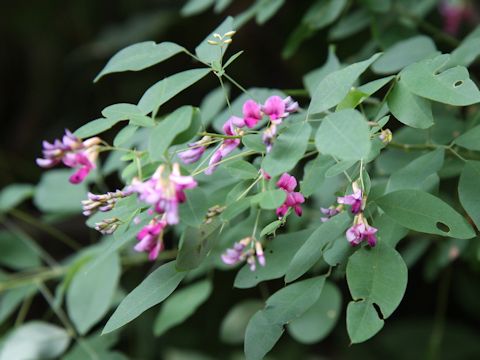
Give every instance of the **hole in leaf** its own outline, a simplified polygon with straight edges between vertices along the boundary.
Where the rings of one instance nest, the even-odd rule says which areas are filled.
[[[450,232],[450,230],[449,226],[444,223],[440,222],[437,222],[436,225],[437,229],[438,229],[443,232],[448,232],[446,233]]]
[[[456,81],[453,85],[454,88],[455,86],[455,88],[460,86],[464,83],[463,82],[462,80],[460,80]]]
[[[374,303],[372,304],[374,308],[377,313],[378,317],[383,320],[384,320],[384,317],[378,304]]]

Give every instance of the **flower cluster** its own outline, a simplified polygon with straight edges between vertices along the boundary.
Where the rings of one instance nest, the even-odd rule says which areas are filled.
[[[242,128],[253,128],[263,119],[264,115],[268,117],[270,121],[270,125],[263,133],[263,141],[266,146],[267,153],[271,150],[277,131],[276,126],[280,124],[284,118],[297,111],[299,107],[297,102],[293,101],[291,97],[283,99],[278,96],[271,96],[265,102],[263,106],[251,99],[247,100],[243,105],[242,110],[243,117],[232,116],[227,120],[223,126],[223,133],[228,136],[222,142],[219,147],[212,155],[209,162],[209,166],[205,172],[208,176],[213,173],[221,161],[240,145],[240,138],[243,134]],[[210,141],[210,137],[206,136],[200,140],[189,145],[189,149],[179,153],[179,158],[186,164],[194,163],[200,159],[205,151]]]
[[[302,216],[302,211],[301,204],[305,202],[304,196],[299,192],[294,191],[297,186],[297,181],[294,176],[284,173],[280,178],[276,184],[278,188],[284,190],[287,195],[286,199],[284,202],[276,211],[277,216],[280,218],[286,215],[289,208],[292,208],[298,216]]]
[[[246,260],[249,265],[251,271],[255,271],[257,260],[260,266],[265,266],[266,263],[264,255],[263,248],[260,242],[252,237],[247,237],[235,243],[232,248],[227,249],[224,254],[222,254],[221,258],[224,263],[228,265],[235,265]]]
[[[97,211],[105,212],[109,211],[114,208],[115,205],[118,200],[127,196],[131,195],[131,191],[125,191],[117,190],[114,192],[108,192],[104,194],[97,195],[99,194],[88,193],[88,199],[82,201],[83,213],[85,216],[89,216]]]
[[[65,130],[65,134],[61,140],[55,139],[53,144],[43,140],[43,158],[36,158],[37,165],[44,168],[50,168],[62,163],[68,167],[78,169],[69,179],[70,183],[77,184],[82,182],[92,169],[96,167],[95,162],[98,156],[98,146],[101,142],[101,138],[95,137],[83,141],[74,135],[69,130]]]
[[[339,204],[351,205],[351,213],[355,214],[353,225],[346,231],[346,237],[352,246],[359,245],[362,241],[366,240],[371,247],[375,246],[377,241],[376,236],[377,229],[374,227],[369,225],[363,213],[365,205],[365,201],[362,190],[355,181],[352,186],[353,193],[336,199]]]
[[[143,181],[135,178],[127,190],[137,193],[140,200],[152,206],[148,213],[155,216],[151,222],[147,225],[138,233],[137,238],[139,242],[134,250],[149,252],[149,258],[154,261],[163,247],[163,231],[167,225],[173,225],[179,222],[178,208],[179,204],[185,202],[186,198],[184,191],[196,187],[197,183],[192,176],[181,176],[180,169],[178,163],[174,163],[170,172],[166,174],[165,165],[160,165],[150,179]]]

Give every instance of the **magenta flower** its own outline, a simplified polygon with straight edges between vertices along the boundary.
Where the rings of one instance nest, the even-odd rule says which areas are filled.
[[[143,182],[137,179],[134,179],[128,190],[134,192],[138,193],[140,200],[153,206],[154,212],[161,214],[165,214],[165,219],[168,224],[176,224],[179,222],[178,211],[178,205],[186,200],[184,190],[193,188],[198,185],[192,176],[181,176],[178,163],[174,163],[170,175],[164,176],[165,165],[160,165],[151,178]]]
[[[235,265],[242,262],[246,260],[247,264],[249,264],[250,271],[255,271],[257,260],[261,267],[266,266],[266,261],[264,255],[263,248],[260,242],[256,240],[251,237],[247,237],[235,243],[232,248],[227,249],[221,256],[223,262],[228,265]]]
[[[249,128],[253,128],[262,118],[261,106],[253,100],[249,99],[244,103],[243,108],[243,119],[245,123],[245,125]]]
[[[448,33],[452,35],[457,35],[459,31],[463,21],[467,20],[471,22],[476,19],[476,15],[474,9],[465,2],[463,1],[455,1],[443,0],[439,6],[439,11],[443,19],[443,30]]]
[[[67,166],[78,170],[68,179],[71,183],[76,184],[81,183],[89,173],[95,167],[95,162],[98,156],[98,145],[102,141],[97,137],[88,139],[83,142],[68,130],[65,130],[65,134],[61,141],[57,139],[52,143],[43,140],[43,158],[36,158],[37,165],[44,168],[50,168],[62,162]]]
[[[355,182],[351,184],[354,192],[352,194],[337,198],[337,203],[342,204],[351,205],[351,211],[353,214],[357,214],[361,211],[363,210],[363,195],[362,191]]]
[[[237,128],[241,128],[245,126],[245,120],[236,116],[232,116],[224,123],[223,128],[223,132],[227,135],[231,136],[235,136],[238,135],[237,130]]]
[[[284,202],[276,211],[277,216],[280,218],[286,215],[289,208],[292,208],[298,217],[302,215],[302,211],[301,204],[305,202],[304,196],[299,192],[294,192],[297,185],[297,181],[294,176],[289,175],[288,173],[284,173],[277,182],[277,186],[285,191],[287,195],[286,199]]]
[[[321,207],[320,210],[325,216],[320,218],[322,222],[327,222],[332,217],[338,214],[340,211],[339,207],[333,207],[325,208]]]
[[[285,104],[281,97],[275,95],[268,98],[265,103],[263,107],[264,112],[270,119],[273,123],[277,123],[281,122],[282,118],[283,118],[289,115],[285,111]]]
[[[368,225],[366,220],[361,213],[354,218],[354,223],[346,232],[346,237],[349,242],[353,246],[359,245],[362,241],[366,240],[371,247],[375,246],[377,241],[376,236],[377,228]]]
[[[133,249],[138,252],[148,252],[149,254],[148,258],[153,261],[157,258],[160,252],[164,249],[163,240],[163,230],[167,227],[167,222],[163,219],[160,220],[156,219],[152,219],[149,224],[143,227],[137,235],[138,242]]]

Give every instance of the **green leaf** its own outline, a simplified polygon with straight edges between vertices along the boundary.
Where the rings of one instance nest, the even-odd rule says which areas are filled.
[[[33,197],[35,190],[35,186],[28,184],[10,184],[2,189],[0,192],[0,213],[7,212],[11,209],[15,207],[27,199]]]
[[[370,134],[368,125],[362,114],[355,110],[351,109],[347,109],[330,114],[323,119],[315,137],[315,144],[320,153],[331,155],[343,160],[359,160],[367,157],[371,147]]]
[[[271,321],[264,311],[257,311],[249,321],[245,331],[244,349],[246,360],[261,360],[273,347],[283,334],[284,330],[282,325],[276,324]]]
[[[0,353],[0,360],[39,360],[54,359],[61,355],[67,348],[70,342],[70,338],[68,334],[63,328],[43,322],[37,321],[33,321],[24,324],[12,331],[5,341]]]
[[[465,67],[458,66],[442,71],[449,60],[449,55],[441,55],[431,59],[427,59],[411,65],[406,68],[401,75],[401,79],[408,90],[417,95],[428,99],[447,104],[458,106],[465,106],[474,104],[480,102],[480,92],[472,80],[470,80],[468,71]]]
[[[363,9],[359,9],[348,14],[341,18],[339,22],[337,23],[330,29],[328,37],[330,41],[336,41],[344,39],[359,32],[368,27],[371,21],[371,17],[369,13]]]
[[[480,229],[480,189],[478,185],[478,180],[480,177],[480,162],[476,161],[467,161],[460,176],[458,188],[459,198],[462,205],[477,227]]]
[[[129,125],[125,126],[123,129],[118,132],[114,139],[113,145],[118,147],[124,144],[135,134],[139,127],[138,126],[129,124]]]
[[[253,179],[259,176],[259,170],[255,166],[248,162],[244,160],[239,160],[225,164],[225,167],[229,173],[233,176],[237,178],[244,179]]]
[[[448,66],[453,66],[457,65],[464,66],[469,66],[477,59],[480,54],[480,27],[477,26],[477,28],[469,34],[451,54],[448,64]]]
[[[413,128],[426,129],[432,126],[434,123],[430,101],[411,93],[402,81],[397,82],[387,98],[387,104],[392,114],[401,122]]]
[[[153,41],[147,41],[128,46],[115,54],[93,81],[96,82],[104,75],[117,72],[130,71],[139,71],[159,63],[185,50],[184,48],[174,43],[168,42],[157,44]]]
[[[81,343],[76,343],[62,359],[63,360],[91,360],[92,354],[93,352],[100,360],[123,360],[124,358],[117,355],[121,353],[114,352],[110,352],[109,349],[114,346],[118,339],[118,333],[113,333],[101,336],[100,334],[96,333],[86,338],[83,338]]]
[[[325,283],[325,276],[319,276],[291,284],[283,288],[272,295],[267,299],[265,309],[256,313],[249,322],[245,334],[245,341],[244,346],[245,354],[247,359],[261,359],[268,353],[278,340],[283,333],[282,326],[298,318],[308,310],[318,299]]]
[[[229,96],[229,89],[228,84],[225,84],[225,91],[221,86],[215,89],[205,96],[200,105],[201,112],[202,116],[202,121],[205,128],[210,124],[214,117],[218,115],[223,108],[225,107],[226,103],[226,96]]]
[[[468,239],[474,237],[475,233],[463,216],[462,216],[447,204],[433,195],[420,190],[400,190],[384,195],[376,200],[377,205],[389,216],[401,225],[412,230],[462,239]]]
[[[313,344],[325,338],[333,329],[338,320],[341,309],[342,299],[341,293],[335,285],[331,282],[326,282],[320,295],[317,301],[301,316],[288,324],[288,333],[296,340],[305,344]]]
[[[211,295],[212,287],[211,281],[204,280],[177,291],[169,298],[164,303],[155,321],[153,329],[155,336],[160,336],[176,325],[180,324],[193,314],[207,299]]]
[[[376,54],[364,61],[350,65],[340,70],[333,72],[328,75],[319,83],[314,92],[308,110],[310,115],[323,112],[339,104],[349,92],[354,83],[359,77],[381,54]]]
[[[327,59],[325,63],[320,67],[307,73],[303,78],[303,83],[309,94],[312,96],[319,83],[328,75],[333,72],[339,70],[341,66],[339,61],[335,54],[335,46],[330,45]]]
[[[143,113],[147,114],[152,112],[156,113],[159,107],[175,96],[201,79],[207,75],[212,70],[204,68],[197,69],[192,69],[178,73],[159,81],[153,85],[147,90],[139,101],[138,106]]]
[[[247,135],[243,136],[241,140],[244,146],[251,150],[261,153],[265,152],[266,150],[265,144],[263,143],[261,134],[250,134],[252,135]]]
[[[180,216],[181,221],[186,224],[193,227],[198,227],[205,221],[205,217],[209,207],[208,199],[205,193],[201,187],[197,187],[188,191],[187,198],[185,202],[179,206]]]
[[[275,220],[267,225],[261,230],[260,234],[260,238],[273,233],[281,226],[282,226],[284,222],[281,220]]]
[[[347,228],[351,223],[351,219],[347,211],[345,211],[332,218],[327,222],[321,224],[308,238],[295,254],[287,268],[285,278],[285,282],[291,282],[297,279],[308,271],[321,257],[325,248],[333,241],[343,234]]]
[[[85,271],[85,268],[81,268],[74,277],[67,291],[66,303],[69,316],[80,334],[84,335],[100,320],[101,320],[109,309],[119,282],[121,272],[120,261],[119,257],[117,253],[113,253],[102,262],[91,268]]]
[[[223,52],[221,47],[217,45],[210,45],[207,40],[219,40],[215,38],[214,39],[213,34],[217,33],[222,36],[226,33],[230,31],[235,30],[233,27],[233,18],[229,16],[196,47],[195,52],[198,58],[203,62],[209,64],[213,63],[215,61],[220,61],[227,48],[227,44],[223,46]]]
[[[425,187],[431,176],[437,172],[442,168],[444,161],[444,149],[439,148],[415,159],[407,165],[398,170],[391,175],[386,188],[385,193],[387,193],[402,189],[418,189],[425,190]]]
[[[334,164],[334,160],[329,156],[320,154],[313,160],[307,163],[304,169],[304,173],[302,181],[300,182],[300,186],[301,192],[304,196],[308,197],[314,193],[323,183],[325,179],[325,174],[328,169]]]
[[[276,189],[274,190],[267,190],[258,194],[260,195],[259,204],[262,209],[270,210],[274,210],[279,207],[283,204],[287,196],[285,191],[281,189]]]
[[[220,329],[220,339],[224,342],[230,344],[239,344],[243,343],[246,328],[250,319],[258,310],[262,309],[264,305],[262,301],[252,299],[243,301],[237,304],[232,308],[229,311],[223,320]]]
[[[216,0],[188,0],[185,4],[180,10],[180,14],[185,17],[192,16],[200,13],[206,10],[211,6],[212,6],[215,1]]]
[[[294,168],[305,152],[311,132],[311,126],[306,122],[300,122],[291,125],[283,131],[281,133],[276,140],[271,151],[266,155],[262,162],[262,169],[272,176],[276,176],[281,174]]]
[[[37,287],[34,285],[26,285],[28,286],[17,287],[13,289],[3,292],[1,296],[0,317],[0,324],[11,315],[24,299],[33,295],[37,291]],[[3,243],[2,245],[2,252],[3,250]]]
[[[357,163],[357,160],[343,160],[333,165],[328,169],[327,170],[324,177],[328,178],[336,176],[349,169]]]
[[[379,242],[374,248],[363,247],[350,257],[347,266],[347,282],[354,302],[350,302],[347,311],[347,330],[353,344],[365,341],[377,333],[383,325],[383,320],[389,317],[400,304],[406,289],[408,274],[407,268],[399,253],[389,246]],[[383,318],[379,319],[373,306],[376,303]]]
[[[286,0],[260,0],[258,5],[258,9],[256,15],[256,20],[257,24],[262,25],[272,18],[275,14],[284,4]]]
[[[79,138],[87,138],[96,135],[105,131],[111,128],[116,124],[122,120],[111,119],[101,118],[89,122],[85,124],[79,128],[73,134]]]
[[[455,139],[455,144],[467,149],[476,151],[480,151],[480,125],[477,125]]]
[[[41,265],[41,261],[39,256],[33,247],[29,244],[27,239],[23,239],[20,233],[14,233],[4,230],[0,230],[0,247],[2,250],[0,253],[0,264],[18,270],[29,268],[37,267]]]
[[[145,311],[163,301],[173,292],[187,273],[181,272],[177,272],[174,260],[173,261],[161,266],[149,275],[131,292],[125,297],[108,321],[103,330],[102,334],[106,334],[119,328],[136,318]]]
[[[372,67],[373,71],[378,74],[386,74],[397,73],[405,67],[411,64],[426,58],[437,52],[436,47],[434,42],[428,37],[423,35],[419,35],[402,41],[396,42],[392,47],[388,48],[385,52]]]
[[[291,263],[290,262],[295,253],[310,235],[313,231],[313,229],[308,229],[300,231],[284,234],[278,236],[272,241],[268,243],[264,250],[266,262],[266,267],[258,267],[254,272],[250,271],[248,265],[244,265],[235,278],[234,286],[238,288],[248,288],[256,286],[259,283],[263,281],[279,278],[283,276],[287,270],[285,264]]]
[[[87,187],[85,182],[77,185],[72,185],[68,180],[71,174],[71,170],[61,169],[63,170],[51,170],[43,174],[37,187],[34,199],[35,205],[41,210],[45,212],[55,212],[70,213],[75,212],[79,213],[81,210],[81,201],[85,199],[87,192]]]
[[[378,229],[377,235],[378,241],[388,245],[395,248],[399,241],[405,237],[406,237],[409,231],[404,227],[400,225],[391,218],[385,214],[376,217],[374,220],[372,225]]]
[[[182,235],[180,248],[178,253],[176,267],[180,270],[190,270],[199,266],[203,261],[212,248],[217,237],[221,222],[217,219],[212,220],[214,221],[207,222],[201,225],[197,228],[187,227]]]
[[[151,132],[149,138],[149,146],[150,158],[155,161],[160,160],[164,157],[166,151],[177,135],[188,129],[192,119],[193,111],[193,107],[189,106],[184,106],[179,108],[170,114],[157,125]]]

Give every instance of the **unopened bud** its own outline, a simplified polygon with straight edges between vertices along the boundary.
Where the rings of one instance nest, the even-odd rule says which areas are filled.
[[[388,129],[384,129],[386,130],[382,130],[380,136],[379,134],[379,138],[384,144],[388,144],[392,141],[393,137],[392,132]]]
[[[224,37],[231,37],[236,34],[236,31],[232,30],[233,31],[226,32],[224,35]]]

